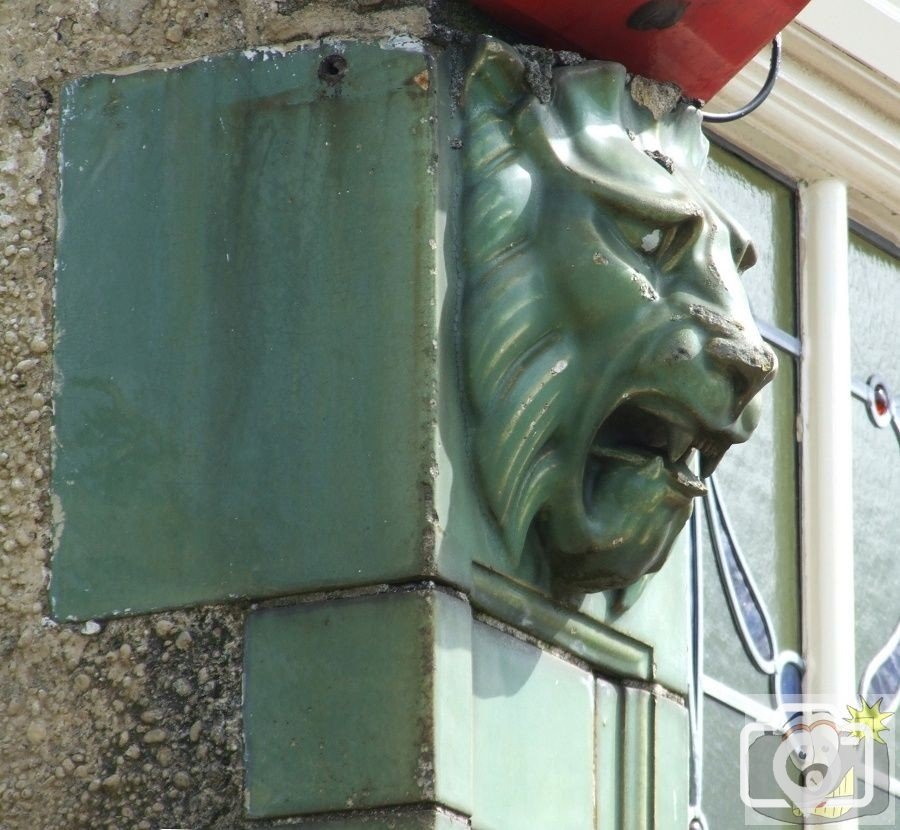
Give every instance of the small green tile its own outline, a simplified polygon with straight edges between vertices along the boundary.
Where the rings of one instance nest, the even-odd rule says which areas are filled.
[[[655,794],[654,803],[656,822],[653,830],[686,830],[688,818],[690,738],[688,712],[685,707],[665,698],[657,698],[655,702],[655,727],[654,732]]]
[[[390,592],[366,597],[259,610],[250,615],[246,633],[244,696],[248,813],[253,818],[273,817],[440,801],[462,812],[467,812],[471,777],[470,735],[472,718],[468,607],[463,601],[435,591]]]
[[[176,68],[82,78],[64,87],[61,104],[61,174],[57,280],[54,492],[60,506],[50,595],[57,618],[79,618],[418,576],[431,571],[428,531],[433,404],[427,391],[434,385],[435,267],[434,93],[415,80],[431,66],[426,53],[383,43],[335,43],[292,51],[252,51],[208,58]],[[347,68],[341,80],[320,77],[320,64],[331,52],[342,52]]]
[[[473,638],[473,674],[475,697],[475,807],[472,824],[480,830],[588,830],[594,826],[594,683],[590,673],[483,623],[476,623]]]
[[[596,688],[596,759],[595,763],[597,814],[596,830],[615,830],[621,827],[621,770],[623,743],[622,726],[622,693],[615,685],[603,680],[598,680]]]
[[[436,777],[434,799],[438,803],[468,814],[473,810],[473,733],[474,711],[473,696],[472,619],[469,604],[436,591],[433,595],[435,604],[434,613],[434,748]]]
[[[628,830],[654,830],[653,819],[653,798],[654,794],[653,775],[653,713],[654,699],[648,691],[626,687],[622,691],[624,707],[622,737],[623,741],[621,798],[622,826]],[[687,763],[687,755],[677,761]]]

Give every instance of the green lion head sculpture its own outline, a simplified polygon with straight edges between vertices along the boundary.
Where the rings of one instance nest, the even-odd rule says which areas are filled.
[[[761,415],[756,395],[776,371],[776,358],[757,331],[738,275],[756,261],[750,241],[704,189],[700,179],[708,148],[696,109],[683,104],[658,120],[632,97],[625,69],[618,64],[590,62],[554,70],[549,101],[543,104],[530,89],[519,54],[497,40],[483,38],[468,72],[462,104],[466,126],[462,233],[465,276],[461,338],[474,466],[483,499],[514,561],[527,548],[546,558],[558,580],[586,591],[623,587],[660,568],[714,467],[732,444],[747,440]]]

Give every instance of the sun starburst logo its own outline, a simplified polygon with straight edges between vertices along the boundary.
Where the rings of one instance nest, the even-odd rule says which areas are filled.
[[[860,696],[860,710],[848,705],[847,709],[851,717],[844,720],[850,724],[859,724],[867,728],[874,741],[883,744],[887,743],[880,733],[890,731],[890,726],[885,725],[886,721],[894,715],[890,712],[881,712],[880,709],[883,699],[879,698],[874,705],[870,705]],[[866,733],[866,729],[851,730],[851,735],[856,738],[863,739]]]

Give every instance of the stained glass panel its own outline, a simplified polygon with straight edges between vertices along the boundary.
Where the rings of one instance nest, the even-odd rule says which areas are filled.
[[[899,573],[897,557],[900,546],[900,443],[892,426],[879,429],[869,420],[863,401],[854,402],[853,418],[855,573],[857,676],[861,679],[869,667],[870,676],[881,668],[877,691],[881,696],[893,688],[895,695],[900,677],[900,653],[891,654],[891,640],[900,619],[900,593],[890,588]],[[900,388],[900,329],[897,325],[897,315],[900,310],[900,260],[856,234],[850,233],[850,274],[852,365],[855,380],[864,381],[873,373],[882,376],[895,396]]]
[[[796,444],[795,422],[796,404],[796,360],[790,355],[776,348],[780,365],[776,379],[762,392],[763,416],[751,442],[731,448],[715,474],[718,490],[731,531],[744,559],[759,598],[766,608],[778,648],[800,651]],[[715,561],[708,527],[704,524],[704,626],[705,672],[744,693],[766,694],[769,689],[769,680],[754,667],[740,640],[731,615]],[[753,615],[747,615],[749,625]]]

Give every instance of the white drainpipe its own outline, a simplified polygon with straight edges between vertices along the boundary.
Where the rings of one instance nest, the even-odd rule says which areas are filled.
[[[803,615],[807,666],[805,692],[830,696],[838,703],[855,703],[856,677],[853,549],[852,438],[847,189],[842,181],[830,179],[801,186],[802,245],[801,294],[803,465]]]

